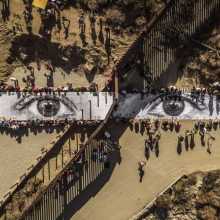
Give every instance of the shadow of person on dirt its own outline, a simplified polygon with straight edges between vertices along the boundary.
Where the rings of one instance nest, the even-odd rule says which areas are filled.
[[[182,152],[182,145],[181,141],[178,140],[177,149],[177,153],[180,155]]]
[[[139,133],[139,123],[137,122],[136,121],[134,125],[135,129],[135,133]]]
[[[190,140],[190,148],[193,149],[194,149],[195,145],[194,134],[192,134]]]
[[[65,47],[59,44],[60,43],[51,42],[45,39],[35,35],[22,34],[14,38],[10,50],[10,54],[7,62],[13,63],[17,60],[24,64],[24,65],[28,65],[32,62],[36,62],[36,53],[38,59],[50,62],[54,67],[60,68],[64,70],[65,72],[70,73],[73,69],[86,62],[85,57],[86,50],[80,47],[75,44],[66,46]]]
[[[99,31],[98,38],[101,43],[104,44],[105,39],[104,41],[103,27],[103,20],[101,19],[100,18],[99,23],[100,28]]]
[[[94,45],[96,45],[97,38],[96,27],[96,18],[94,14],[95,13],[91,13],[90,17],[90,21],[91,33],[91,37]]]
[[[160,151],[159,149],[159,145],[158,140],[155,145],[155,155],[158,159]]]
[[[185,136],[185,148],[187,152],[189,148],[189,143],[188,136]]]
[[[40,126],[23,127],[19,127],[21,128],[15,130],[10,128],[0,128],[0,134],[2,135],[6,135],[12,137],[10,138],[15,138],[16,142],[20,144],[22,143],[22,139],[23,137],[27,137],[31,134],[35,135],[36,136],[40,133],[44,132],[48,134],[51,134],[55,132],[58,134],[64,131],[65,129],[66,128],[62,125],[59,125],[55,126],[45,125],[44,127]]]
[[[94,81],[96,73],[97,73],[98,69],[95,65],[91,70],[92,71],[85,71],[85,76],[88,82],[91,83]]]

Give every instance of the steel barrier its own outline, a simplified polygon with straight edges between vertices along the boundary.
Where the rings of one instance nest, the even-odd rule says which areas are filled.
[[[105,140],[96,140],[97,135],[99,135],[100,131],[104,128],[116,104],[115,100],[106,118],[98,127],[89,138],[86,143],[82,146],[76,154],[65,166],[61,171],[41,193],[37,197],[23,212],[19,220],[35,220],[37,219],[42,220],[49,219],[53,220],[58,219],[62,219],[62,216],[65,215],[65,210],[68,205],[99,176],[100,176],[105,169],[104,163],[99,160],[94,161],[92,156],[94,149],[98,149],[98,153],[97,157],[100,159],[105,151],[108,150],[107,144]]]
[[[198,35],[205,26],[210,24],[214,20],[214,16],[218,15],[220,11],[220,0],[197,0],[193,1],[189,0],[173,0],[168,3],[167,8],[163,12],[160,17],[154,25],[148,32],[145,36],[143,40],[143,44],[144,64],[144,71],[147,76],[149,76],[149,82],[152,82],[158,79],[164,73],[165,73],[169,66],[177,60],[177,54],[178,50],[189,43],[191,39],[195,39],[200,35]]]

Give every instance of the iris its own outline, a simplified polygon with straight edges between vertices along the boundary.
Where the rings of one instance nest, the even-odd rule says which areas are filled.
[[[21,114],[25,112],[25,114],[33,117],[33,118],[50,117],[67,117],[67,115],[72,116],[76,114],[77,107],[74,102],[67,97],[63,95],[59,96],[53,95],[44,94],[42,95],[38,95],[36,96],[30,95],[20,99],[17,103],[14,104],[14,109],[19,111]]]
[[[163,109],[166,114],[170,116],[179,116],[183,112],[185,108],[185,104],[184,101],[180,100],[164,100],[163,103]]]
[[[60,108],[60,104],[59,100],[53,99],[45,99],[43,100],[39,100],[37,104],[37,108],[40,114],[44,116],[45,117],[52,117],[56,115],[57,115],[58,112]]]

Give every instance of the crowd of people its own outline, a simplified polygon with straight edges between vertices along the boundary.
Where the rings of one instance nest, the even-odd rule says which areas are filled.
[[[165,131],[169,130],[171,131],[176,130],[174,131],[179,132],[181,127],[181,125],[180,121],[176,118],[160,120],[161,119],[149,119],[151,118],[143,120],[139,120],[131,119],[130,122],[131,126],[132,124],[132,128],[134,127],[136,132],[139,132],[143,134],[145,131],[150,135],[155,135],[156,133],[160,128],[164,130]]]
[[[140,132],[141,134],[146,136],[144,143],[144,152],[146,160],[148,160],[151,152],[154,152],[157,158],[159,155],[159,150],[161,135],[161,130],[166,131],[175,131],[176,133],[180,133],[182,127],[181,122],[177,119],[173,118],[168,120],[151,119],[143,120],[130,120],[131,129],[135,129],[136,132]],[[199,135],[200,139],[201,146],[207,147],[207,153],[211,154],[212,152],[211,150],[213,143],[216,139],[211,133],[211,131],[215,131],[220,128],[220,120],[216,119],[211,119],[209,120],[201,120],[195,121],[193,128],[190,130],[186,129],[183,134],[179,134],[178,136],[177,149],[177,153],[180,154],[182,153],[182,147],[184,146],[186,150],[192,149],[196,146],[195,135]],[[138,169],[139,179],[141,183],[143,178],[145,171],[144,173],[144,168],[146,165],[146,161],[138,161]]]
[[[69,35],[70,30],[69,29],[72,21],[61,13],[63,9],[66,5],[71,2],[67,0],[63,1],[57,0],[49,0],[45,10],[41,9],[38,9],[41,19],[41,27],[39,32],[42,37],[51,37],[52,31],[55,28],[55,33],[63,31],[65,39],[67,39]],[[35,90],[53,90],[54,88],[53,75],[54,71],[49,71],[49,73],[44,75],[47,80],[47,86],[44,88],[38,88],[36,87],[34,71],[32,67],[30,74],[22,78],[23,83],[25,83],[25,88],[20,88],[19,83],[17,79],[13,77],[14,85],[0,85],[0,90],[9,91],[18,91],[22,90],[26,91]],[[32,31],[33,15],[33,6],[31,0],[23,0],[24,6],[24,10],[22,16],[16,14],[13,16],[17,16],[20,20],[23,16],[28,32],[31,33]],[[109,59],[110,55],[110,30],[109,25],[100,18],[98,23],[100,23],[100,33],[98,37],[103,39],[102,43],[106,43],[106,51]],[[80,16],[78,21],[79,25],[80,36],[85,42],[86,19],[86,15],[83,11]],[[94,34],[96,28],[95,27],[97,23],[98,18],[95,12],[91,10],[89,13],[89,18],[91,25],[92,32],[96,37],[93,37],[94,42],[97,38],[96,34]],[[80,88],[70,88],[66,86],[57,89],[57,90],[80,91],[92,91],[97,90],[97,84],[87,88],[84,87]],[[3,6],[2,13],[2,18],[5,14],[10,16],[9,9],[9,0],[2,0],[0,2]],[[13,31],[16,35],[16,30],[18,29],[23,31],[23,28],[18,21],[14,22]],[[37,64],[39,70],[40,68],[40,61],[39,54],[34,54]],[[105,24],[106,35],[106,39],[104,39],[102,31]],[[107,86],[109,89],[111,88]]]
[[[86,125],[94,125],[100,123],[100,121],[99,120],[93,121],[83,121],[81,120],[77,121],[73,119],[64,119],[60,120],[56,119],[38,120],[40,119],[34,120],[30,120],[20,121],[12,119],[0,118],[0,129],[7,129],[13,131],[19,131],[23,129],[24,128],[45,128],[49,127],[53,128],[58,127],[64,127],[68,125],[81,125],[79,126]]]
[[[1,15],[2,19],[4,22],[9,21],[10,15],[10,0],[1,0],[0,2],[2,6],[1,7]]]
[[[182,88],[180,89],[174,86],[170,86],[165,88],[160,88],[146,87],[144,90],[140,91],[136,89],[133,89],[129,91],[131,93],[139,93],[143,95],[146,94],[150,94],[161,95],[161,98],[166,98],[173,97],[177,99],[181,99],[182,94],[187,93],[191,94],[192,99],[196,99],[198,100],[206,95],[210,95],[211,96],[215,94],[213,88],[198,88],[194,87],[190,90],[191,89]],[[119,92],[122,95],[126,95],[129,92],[127,91],[123,90]]]
[[[66,86],[54,87],[25,87],[23,88],[19,87],[17,79],[13,78],[10,79],[14,81],[14,85],[11,85],[6,83],[2,81],[0,81],[0,92],[4,92],[8,93],[13,92],[23,92],[32,93],[51,92],[97,92],[98,90],[98,85],[95,83],[91,83],[89,87],[81,87],[73,88],[72,84],[71,83],[67,83]],[[24,80],[30,81],[30,77],[27,77],[28,78]]]
[[[188,152],[189,146],[192,150],[195,146],[195,135],[198,134],[200,138],[200,142],[203,147],[207,146],[207,151],[210,155],[211,153],[211,149],[213,141],[215,141],[215,137],[210,133],[212,130],[218,130],[216,129],[220,128],[220,121],[217,119],[211,120],[211,119],[207,121],[200,120],[195,122],[194,126],[192,130],[187,130],[185,131],[185,135],[179,135],[178,138],[177,151],[180,155],[182,151],[182,146],[184,143],[185,147],[185,148]]]

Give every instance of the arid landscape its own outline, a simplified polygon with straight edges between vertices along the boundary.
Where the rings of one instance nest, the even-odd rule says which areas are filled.
[[[55,25],[51,27],[51,36],[49,41],[44,41],[42,30],[42,18],[38,9],[34,8],[32,14],[33,18],[32,23],[32,33],[30,36],[28,33],[23,13],[25,6],[21,1],[13,0],[11,4],[11,18],[5,25],[8,29],[8,34],[1,33],[3,40],[7,42],[1,53],[3,59],[0,66],[7,66],[1,72],[1,76],[5,81],[9,76],[18,78],[21,87],[25,87],[24,79],[29,73],[28,66],[34,67],[36,74],[36,85],[41,87],[46,85],[46,77],[43,75],[48,72],[47,67],[48,63],[53,65],[55,70],[54,79],[54,87],[64,86],[68,83],[72,83],[74,87],[87,87],[92,83],[98,83],[100,90],[103,88],[109,79],[112,67],[126,51],[143,30],[145,25],[159,9],[163,3],[159,1],[150,3],[144,7],[141,1],[124,1],[119,1],[115,4],[106,5],[95,1],[90,1],[86,4],[76,3],[70,6],[68,5],[55,16],[60,16],[62,24],[60,29]],[[79,19],[83,13],[85,25],[85,32],[82,37],[80,32]],[[108,27],[111,29],[110,34],[110,42],[111,51],[108,50],[108,34],[107,36]],[[68,27],[68,36],[65,35],[65,22],[67,18],[70,23]],[[91,13],[95,13],[94,20],[91,24]],[[12,68],[9,64],[14,64]],[[10,33],[10,37],[6,36]],[[149,15],[146,18],[145,14]]]
[[[0,153],[0,220],[134,220],[220,220],[220,138],[219,134],[220,124],[220,33],[219,11],[220,7],[218,0],[72,0],[0,0],[0,104]],[[46,6],[36,6],[36,2],[44,2]]]
[[[182,219],[186,220],[191,219],[196,219],[207,220],[205,219],[215,220],[219,219],[220,198],[219,196],[220,178],[220,174],[218,169],[217,171],[203,172],[196,172],[189,175],[183,177],[162,195],[158,197],[155,203],[150,210],[143,214],[141,219],[145,220],[168,219]]]

